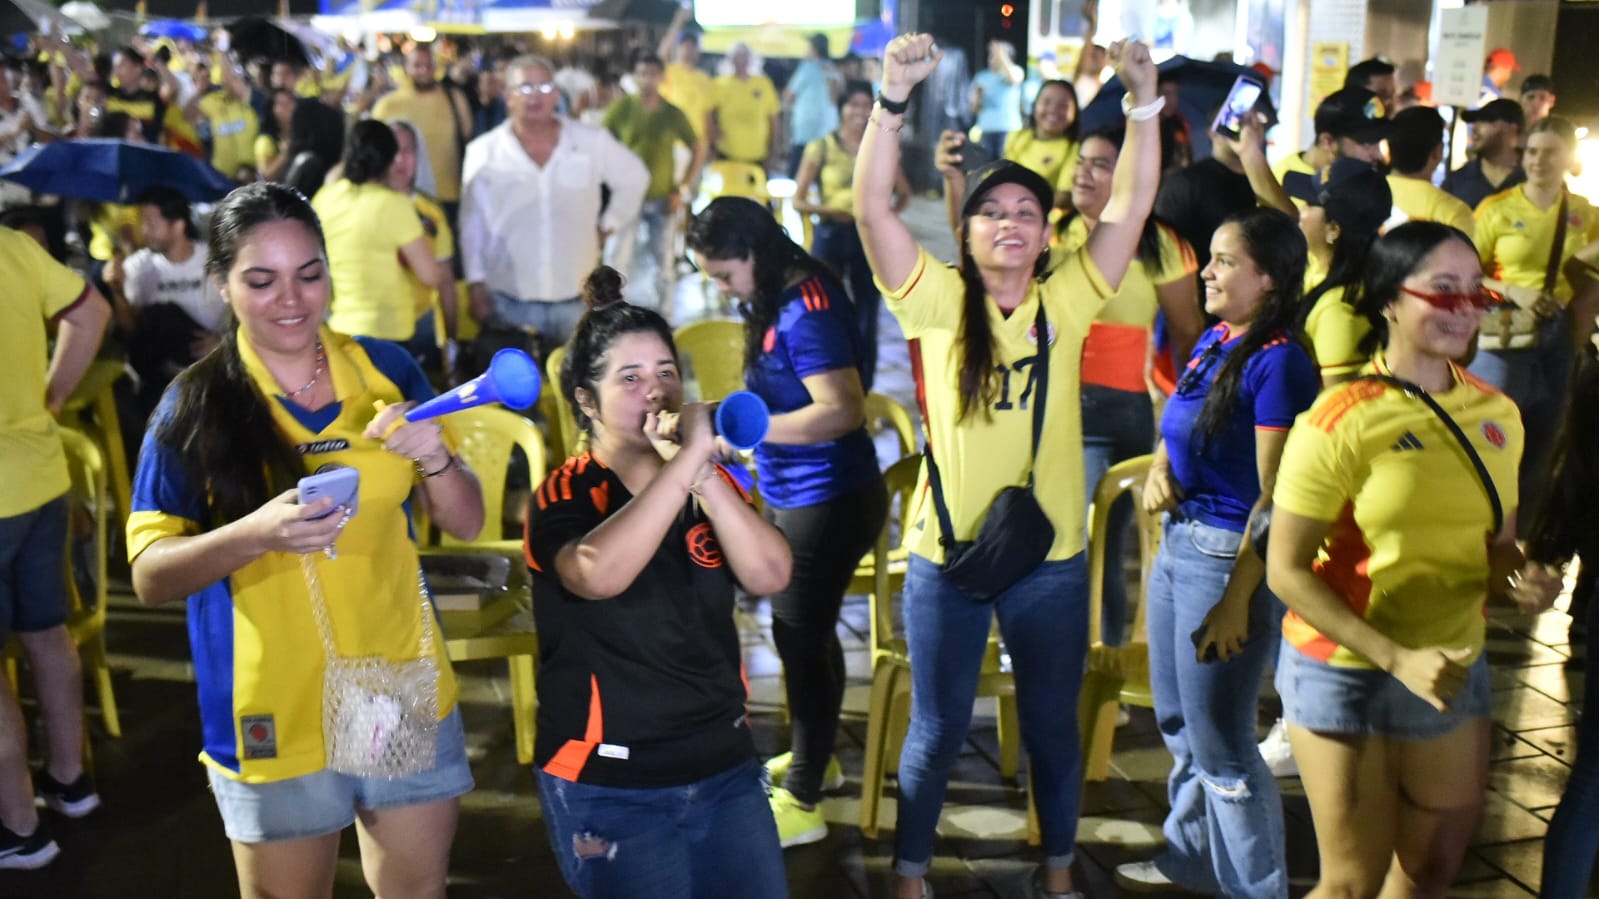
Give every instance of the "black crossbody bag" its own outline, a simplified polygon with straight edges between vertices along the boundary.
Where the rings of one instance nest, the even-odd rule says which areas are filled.
[[[941,530],[940,543],[945,555],[942,572],[944,579],[974,599],[988,603],[1044,562],[1054,541],[1055,529],[1034,495],[1035,471],[1042,437],[1047,395],[1050,349],[1043,297],[1039,298],[1034,330],[1039,351],[1035,365],[1036,385],[1032,401],[1032,448],[1026,486],[1007,486],[995,497],[973,541],[956,541],[953,537],[954,529],[944,497],[940,475],[930,443],[924,448],[933,500]]]
[[[1354,380],[1377,381],[1397,389],[1408,396],[1421,400],[1446,427],[1460,445],[1478,476],[1490,502],[1493,518],[1493,535],[1498,535],[1504,525],[1504,512],[1501,499],[1492,478],[1480,456],[1457,423],[1420,385],[1393,376],[1379,373],[1363,375]],[[1251,524],[1250,537],[1256,551],[1261,557],[1265,557],[1270,525],[1271,511],[1269,506],[1263,514],[1257,516]]]

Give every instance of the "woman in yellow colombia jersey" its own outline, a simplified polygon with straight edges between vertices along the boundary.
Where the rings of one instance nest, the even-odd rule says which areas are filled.
[[[1486,303],[1476,251],[1460,232],[1440,223],[1415,221],[1397,227],[1373,244],[1356,308],[1372,321],[1383,345],[1362,374],[1392,376],[1407,386],[1364,377],[1325,392],[1290,432],[1276,483],[1267,561],[1269,585],[1288,605],[1276,682],[1317,832],[1322,885],[1311,895],[1444,895],[1456,875],[1481,808],[1490,748],[1489,692],[1483,607],[1489,594],[1507,593],[1529,612],[1549,606],[1560,582],[1538,570],[1512,583],[1508,576],[1522,564],[1514,538],[1518,495],[1516,471],[1524,437],[1514,403],[1452,363],[1467,352]],[[1421,396],[1430,396],[1458,426],[1459,438]],[[1463,436],[1483,465],[1480,473],[1461,443]]]
[[[925,500],[905,541],[911,549],[904,609],[911,657],[938,663],[912,665],[912,717],[900,764],[895,890],[900,897],[922,896],[947,780],[968,728],[977,679],[995,616],[1014,660],[1020,725],[1032,763],[1045,862],[1037,885],[1047,899],[1078,896],[1071,885],[1079,796],[1080,760],[1075,716],[1060,714],[1059,704],[1078,695],[1087,645],[1086,568],[1082,554],[1085,509],[1078,385],[1083,342],[1093,318],[1122,282],[1152,207],[1158,178],[1157,77],[1147,47],[1133,42],[1112,47],[1119,75],[1136,100],[1110,201],[1084,246],[1043,277],[1049,254],[1047,216],[1056,192],[1039,174],[1006,159],[990,163],[969,177],[961,212],[958,266],[935,263],[892,208],[892,186],[899,162],[898,137],[909,91],[933,70],[941,56],[929,35],[901,35],[885,51],[882,90],[859,153],[854,180],[854,209],[871,267],[914,350],[925,424],[941,480],[946,516]],[[1041,562],[986,598],[957,585],[945,571],[946,546],[974,538],[1002,489],[1027,484],[1055,534]],[[1035,455],[1035,409],[1042,418]],[[1037,378],[1039,362],[1047,362],[1047,377]]]
[[[163,397],[141,451],[127,531],[134,589],[144,605],[187,599],[191,648],[199,694],[205,763],[234,856],[243,895],[326,895],[333,887],[341,830],[358,820],[370,889],[387,896],[397,884],[424,885],[442,895],[460,796],[473,788],[456,701],[457,688],[441,638],[427,639],[430,608],[409,528],[408,499],[418,498],[441,529],[464,540],[477,536],[485,515],[477,479],[451,452],[438,421],[404,422],[402,413],[433,393],[415,362],[395,343],[338,335],[323,324],[332,291],[320,227],[304,196],[278,184],[258,183],[231,192],[214,213],[207,267],[236,319],[214,351],[181,374]],[[324,736],[325,631],[339,657],[417,660],[428,645],[436,673],[432,697],[439,715],[434,765],[421,773],[393,778],[351,776],[330,770]],[[335,509],[330,498],[299,504],[296,482],[324,465],[353,467],[360,473],[357,509]]]

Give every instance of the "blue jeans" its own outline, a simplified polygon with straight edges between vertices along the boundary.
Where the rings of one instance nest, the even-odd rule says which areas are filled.
[[[606,256],[608,262],[628,279],[626,294],[630,302],[659,310],[670,309],[670,292],[675,279],[672,216],[669,211],[669,200],[664,197],[643,201],[638,217],[621,226],[607,241]]]
[[[545,827],[567,884],[586,899],[641,896],[704,897],[711,899],[776,899],[787,896],[786,875],[777,831],[759,765],[752,759],[727,771],[684,786],[649,789],[628,789],[573,783],[536,770]]]
[[[1470,372],[1505,393],[1519,407],[1525,430],[1525,449],[1519,468],[1519,493],[1524,508],[1530,508],[1533,499],[1542,495],[1549,468],[1549,452],[1553,446],[1564,406],[1573,358],[1569,328],[1564,315],[1557,315],[1539,325],[1537,347],[1497,351],[1479,351],[1469,368]],[[1518,521],[1518,528],[1524,532],[1530,524],[1532,515],[1523,515]],[[1491,313],[1483,328],[1492,329]]]
[[[1153,403],[1147,393],[1126,391],[1095,385],[1084,385],[1081,389],[1081,402],[1086,490],[1085,496],[1091,503],[1099,481],[1112,465],[1151,452],[1155,443]],[[1126,550],[1126,533],[1134,515],[1133,496],[1129,494],[1120,497],[1112,507],[1105,537],[1107,563],[1103,593],[1101,638],[1107,645],[1120,646],[1124,640],[1127,606],[1126,586],[1122,563]]]
[[[63,562],[69,523],[69,499],[62,495],[34,509],[15,516],[0,518],[0,649],[4,646],[12,632],[33,633],[59,627],[67,621],[69,611]]]
[[[1082,553],[1066,560],[1046,562],[988,603],[976,601],[943,579],[940,567],[923,557],[911,555],[906,580],[904,619],[911,662],[912,714],[900,760],[895,869],[904,877],[923,876],[931,865],[935,833],[950,773],[968,733],[976,687],[994,615],[1011,656],[1022,737],[1028,753],[1047,867],[1068,868],[1073,860],[1080,796],[1080,750],[1076,708],[1087,649],[1086,567]]]
[[[569,341],[586,308],[581,298],[553,301],[524,300],[504,292],[491,290],[489,295],[493,311],[493,324],[537,332],[545,346],[553,347]]]
[[[1280,606],[1263,583],[1251,600],[1248,638],[1243,651],[1226,662],[1198,663],[1191,635],[1223,595],[1243,533],[1169,515],[1146,593],[1150,672],[1158,728],[1174,761],[1168,784],[1169,813],[1162,827],[1167,846],[1155,863],[1168,878],[1191,890],[1235,897],[1286,897],[1288,893],[1284,821],[1277,784],[1257,749],[1256,722],[1258,687],[1273,644],[1268,632],[1280,626]]]
[[[1599,603],[1589,603],[1586,617],[1587,653],[1584,677],[1585,703],[1577,728],[1577,750],[1565,791],[1548,827],[1543,863],[1541,896],[1545,899],[1578,899],[1589,894],[1589,884],[1596,857],[1599,853],[1599,709],[1591,705],[1599,701]]]
[[[853,222],[847,223],[822,221],[813,227],[812,254],[832,268],[846,285],[855,309],[857,332],[859,339],[860,367],[863,386],[868,392],[872,389],[878,357],[878,321],[880,313],[881,295],[874,282],[857,228]]]

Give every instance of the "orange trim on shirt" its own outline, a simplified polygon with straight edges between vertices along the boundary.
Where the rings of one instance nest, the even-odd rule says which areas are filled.
[[[583,740],[568,740],[542,769],[549,775],[568,781],[576,782],[593,751],[603,740],[603,720],[602,705],[596,676],[591,674],[591,690],[590,707]]]
[[[1308,420],[1309,425],[1330,433],[1344,415],[1360,404],[1380,395],[1386,391],[1387,387],[1383,382],[1370,380],[1355,380],[1345,385],[1332,396],[1328,398],[1320,408],[1313,411]]]
[[[1081,383],[1141,394],[1145,392],[1144,369],[1149,345],[1149,330],[1141,326],[1097,321],[1092,323],[1083,347],[1081,370]]]
[[[1326,558],[1315,563],[1313,569],[1359,618],[1364,619],[1369,609],[1372,584],[1369,576],[1370,548],[1354,518],[1353,502],[1346,502],[1329,535],[1325,548]],[[1323,662],[1330,660],[1339,645],[1319,632],[1296,613],[1291,610],[1285,617],[1283,625],[1284,638],[1306,655]]]

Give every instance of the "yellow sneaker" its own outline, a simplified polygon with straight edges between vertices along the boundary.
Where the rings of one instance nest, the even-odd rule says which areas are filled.
[[[827,825],[819,806],[807,809],[788,791],[780,787],[774,787],[769,794],[770,805],[778,828],[781,846],[785,848],[817,842],[825,838],[827,834]]]
[[[770,783],[780,787],[792,762],[792,752],[785,752],[771,758],[764,764]],[[822,778],[821,790],[825,792],[841,789],[845,784],[845,779],[839,759],[835,755],[830,757]]]

